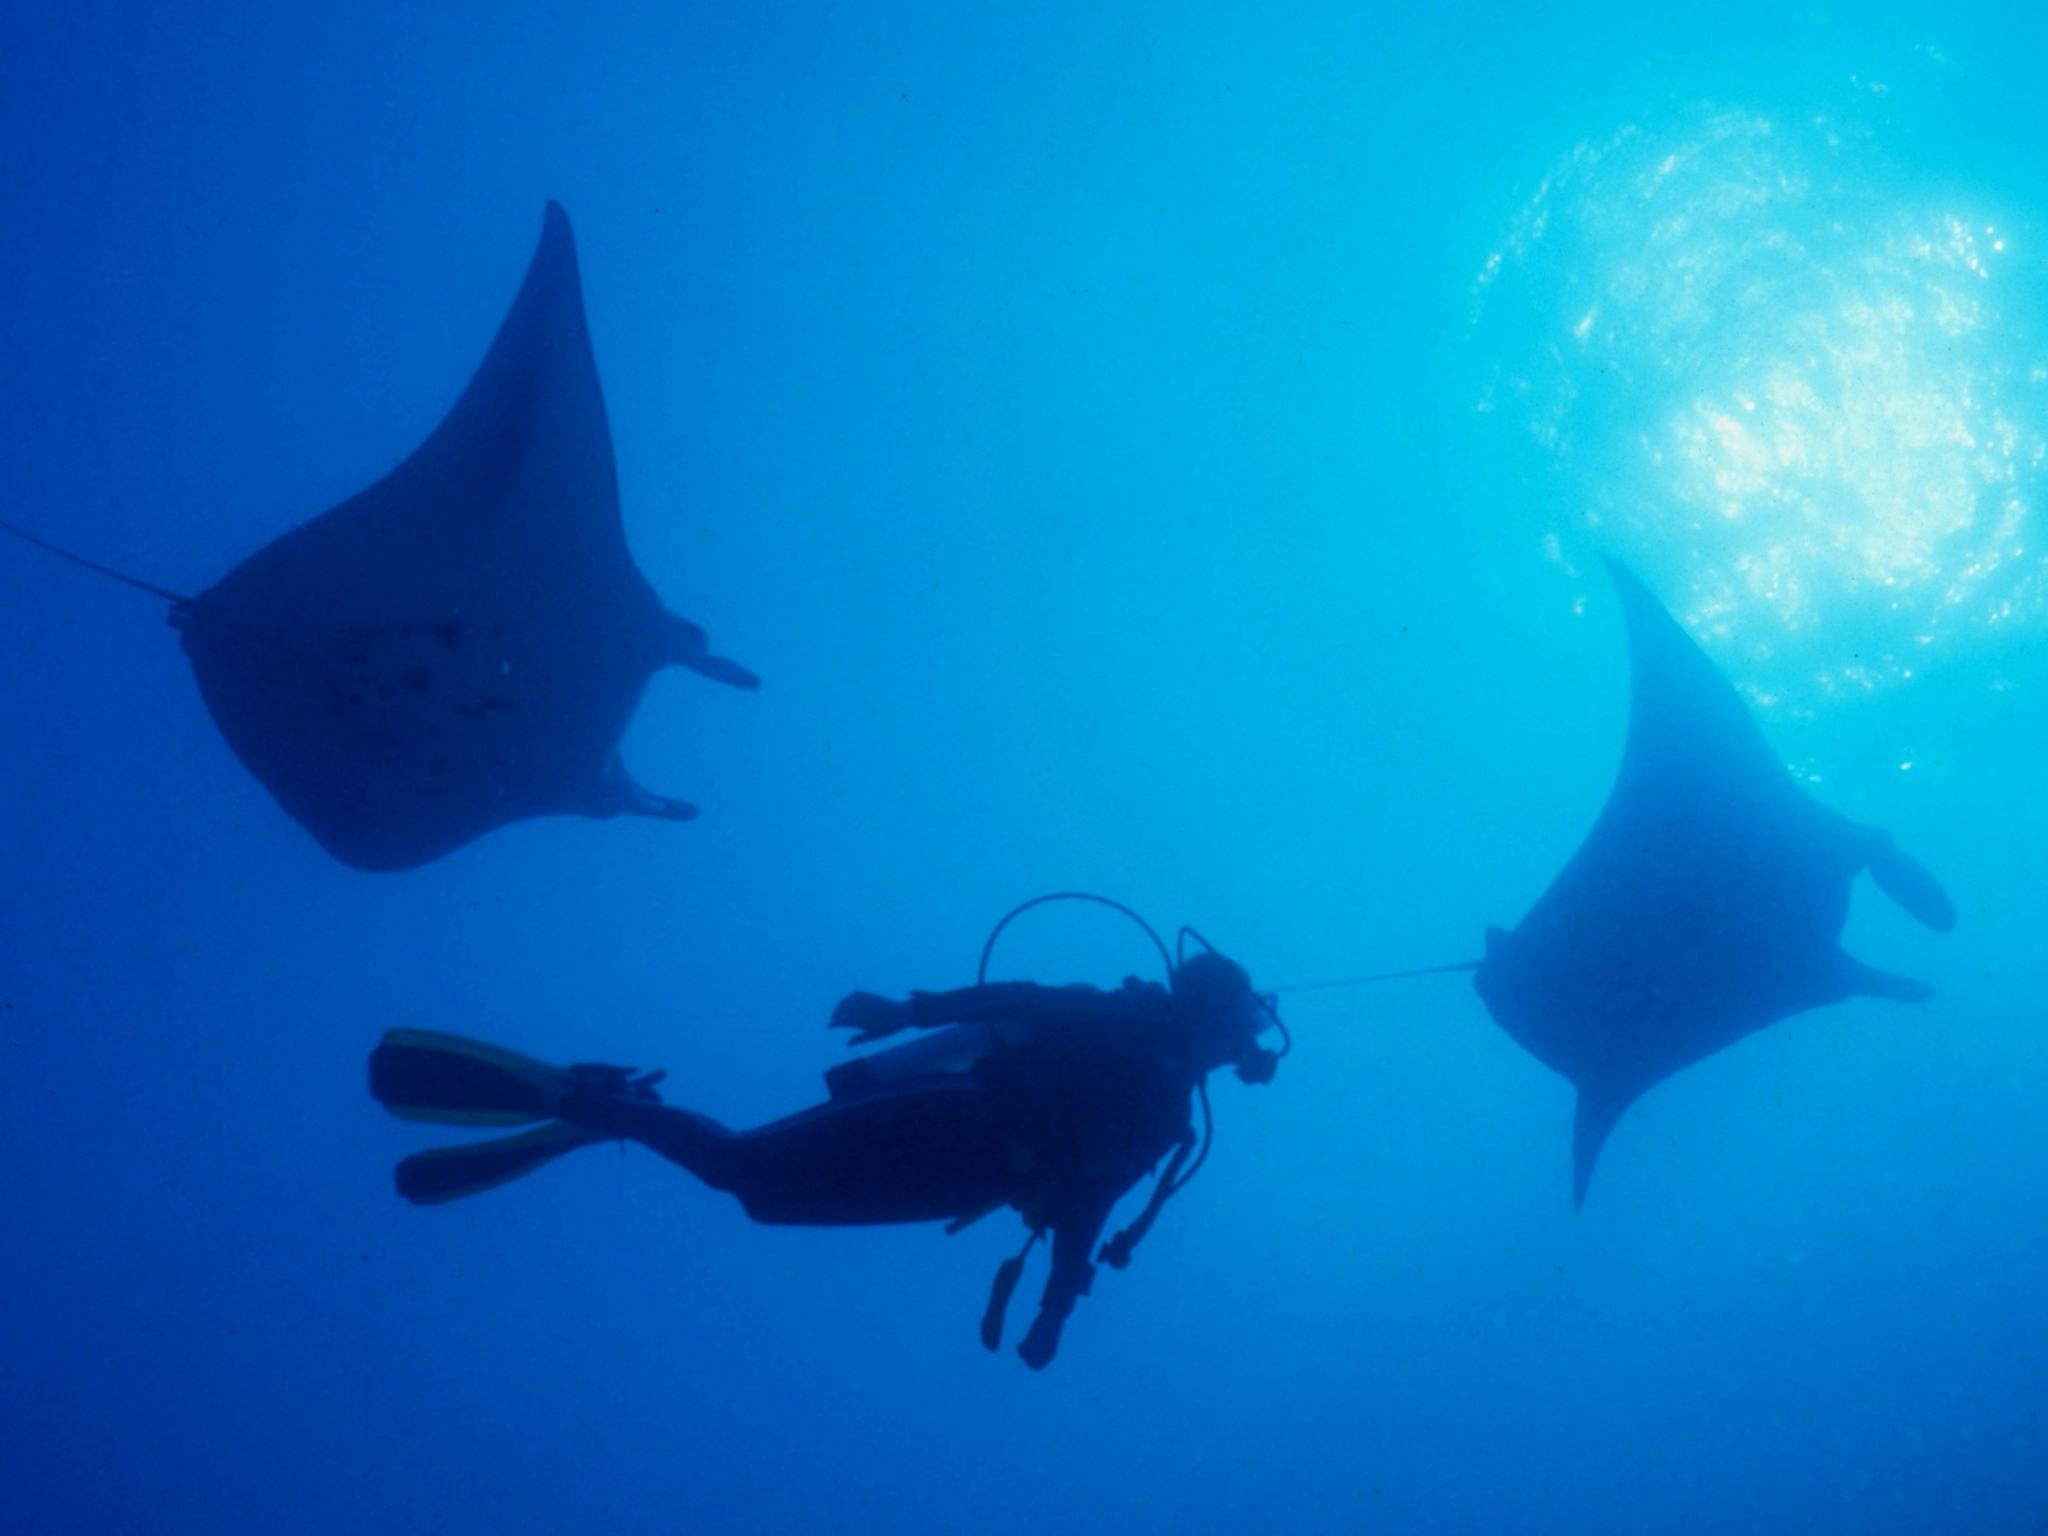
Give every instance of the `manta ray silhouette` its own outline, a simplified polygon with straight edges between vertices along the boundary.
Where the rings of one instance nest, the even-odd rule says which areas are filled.
[[[639,787],[623,769],[617,747],[651,675],[674,664],[740,689],[759,686],[751,671],[711,653],[703,629],[667,611],[633,562],[623,535],[611,441],[585,319],[569,220],[551,201],[526,279],[482,364],[438,429],[384,479],[256,552],[209,589],[189,598],[123,575],[2,522],[0,529],[167,600],[207,708],[239,760],[332,856],[361,870],[390,871],[420,866],[512,821],[552,814],[693,818],[696,808]]]
[[[1577,1087],[1573,1203],[1581,1207],[1601,1148],[1622,1114],[1646,1089],[1786,1016],[1860,995],[1920,1002],[1932,994],[1924,984],[1872,969],[1839,947],[1855,876],[1866,869],[1884,892],[1932,929],[1952,929],[1956,910],[1926,870],[1895,847],[1889,833],[1852,822],[1815,801],[1788,775],[1727,681],[1636,577],[1609,561],[1624,607],[1632,664],[1631,716],[1622,763],[1608,800],[1586,840],[1515,930],[1489,929],[1474,983],[1491,1015],[1518,1043]]]

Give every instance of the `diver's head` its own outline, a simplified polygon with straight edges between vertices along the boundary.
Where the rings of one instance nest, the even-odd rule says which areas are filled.
[[[1210,950],[1187,959],[1172,975],[1172,994],[1189,1026],[1197,1066],[1204,1073],[1226,1065],[1234,1065],[1245,1082],[1270,1082],[1279,1056],[1257,1044],[1257,1035],[1278,1022],[1268,1002],[1253,990],[1247,971],[1235,962]]]

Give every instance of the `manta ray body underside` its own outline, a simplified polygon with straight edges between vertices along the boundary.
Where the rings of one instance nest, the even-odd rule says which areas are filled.
[[[1921,983],[1873,969],[1846,954],[1839,945],[1855,876],[1867,869],[1881,889],[1928,926],[1946,932],[1956,912],[1931,876],[1879,829],[1858,825],[1810,798],[1775,757],[1733,688],[1638,579],[1610,562],[1625,614],[1631,652],[1631,714],[1622,764],[1606,805],[1580,848],[1514,931],[1490,930],[1474,982],[1489,1012],[1518,1043],[1575,1085],[1574,1202],[1582,1205],[1600,1151],[1624,1111],[1652,1085],[1787,1016],[1857,996],[1923,1001],[1931,992]]]
[[[285,810],[337,859],[364,870],[397,870],[422,865],[512,821],[553,814],[690,818],[696,808],[639,787],[623,769],[617,748],[653,672],[677,664],[738,688],[759,685],[747,669],[710,653],[702,629],[667,611],[634,563],[624,539],[610,436],[583,309],[574,245],[566,214],[551,202],[528,274],[483,363],[437,430],[383,480],[262,548],[196,597],[166,595],[206,706],[233,751]]]

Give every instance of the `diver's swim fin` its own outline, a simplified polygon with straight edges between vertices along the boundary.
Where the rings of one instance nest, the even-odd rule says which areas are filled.
[[[403,1159],[394,1171],[398,1194],[415,1204],[434,1205],[482,1192],[530,1173],[558,1156],[605,1139],[582,1128],[558,1121],[511,1136],[431,1150]]]
[[[598,1064],[576,1064],[562,1069],[519,1053],[462,1036],[403,1028],[387,1032],[368,1060],[371,1094],[391,1112],[409,1120],[477,1126],[534,1126],[520,1134],[423,1152],[403,1160],[395,1170],[398,1193],[416,1204],[437,1204],[492,1188],[532,1171],[564,1153],[610,1138],[559,1118],[577,1095],[615,1095],[658,1104],[654,1086],[664,1074]]]
[[[562,1069],[523,1054],[466,1037],[431,1031],[400,1029],[388,1031],[369,1059],[370,1093],[395,1115],[409,1120],[477,1126],[513,1126],[560,1118],[565,1101],[575,1093],[616,1094],[658,1103],[654,1087],[665,1074],[596,1063],[578,1063]]]
[[[369,1059],[370,1092],[392,1113],[408,1120],[467,1125],[519,1125],[557,1118],[562,1101],[574,1083],[570,1073],[520,1053],[461,1036],[431,1031],[398,1029],[388,1031]]]

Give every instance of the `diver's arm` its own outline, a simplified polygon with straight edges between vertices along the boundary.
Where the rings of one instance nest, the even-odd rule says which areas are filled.
[[[1091,1257],[1116,1199],[1115,1194],[1091,1199],[1052,1226],[1052,1268],[1041,1298],[1038,1311],[1017,1353],[1034,1370],[1043,1369],[1055,1356],[1066,1317],[1070,1315],[1078,1299],[1089,1292],[1095,1268]]]

